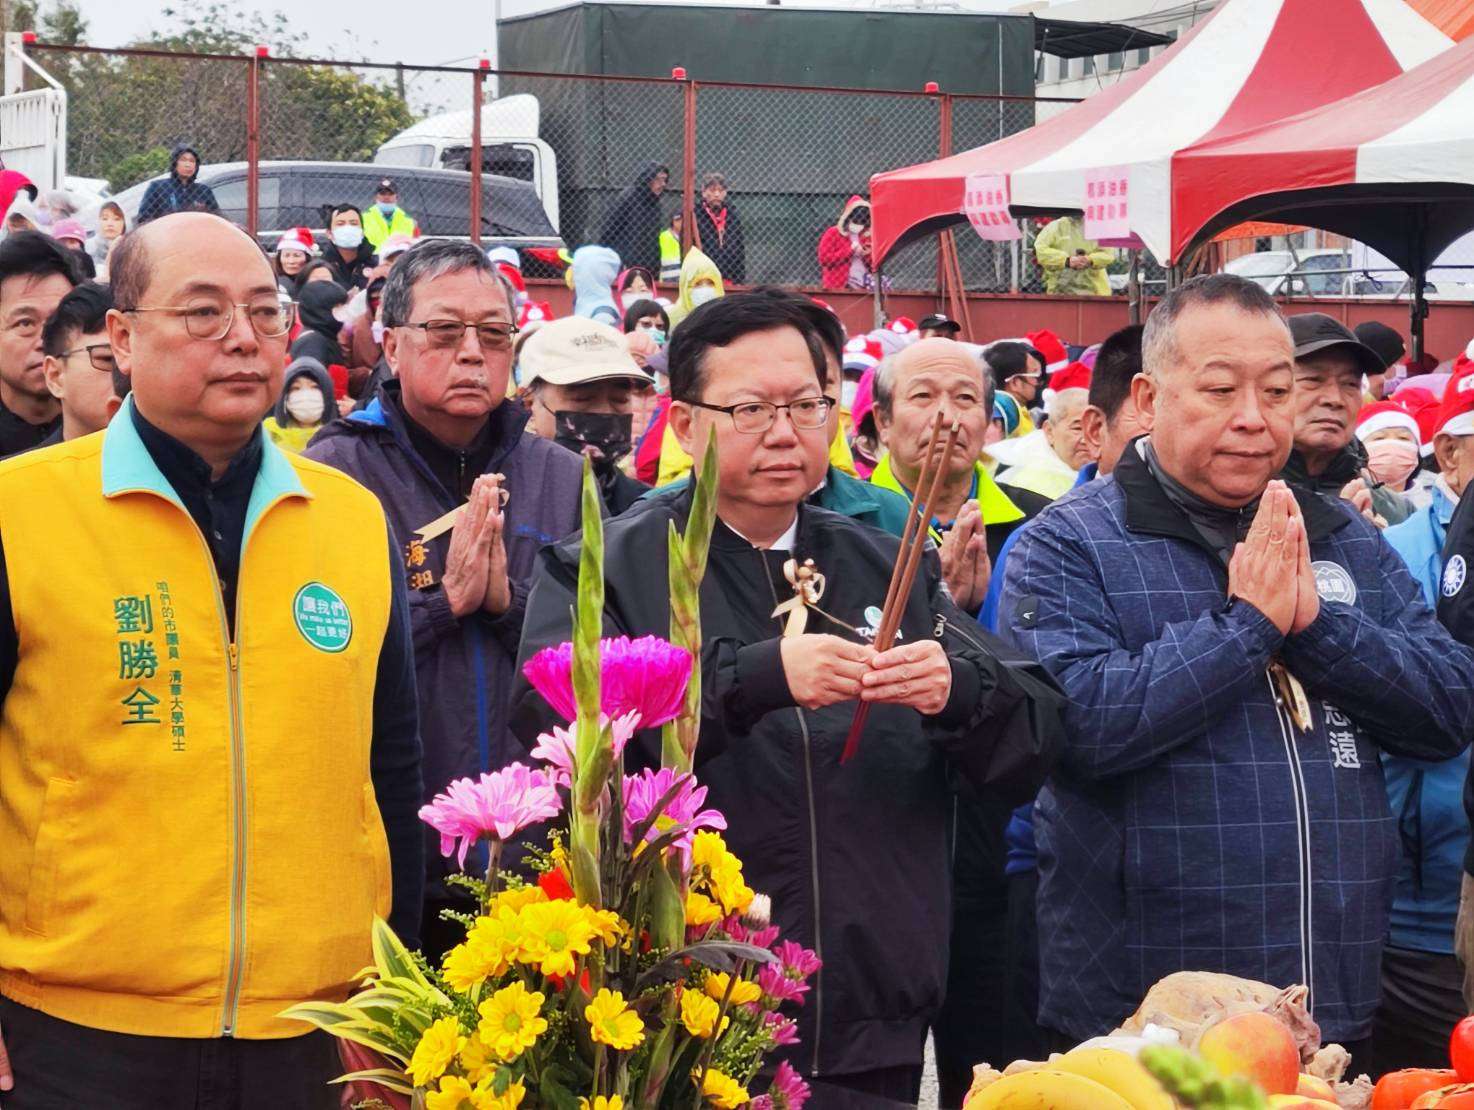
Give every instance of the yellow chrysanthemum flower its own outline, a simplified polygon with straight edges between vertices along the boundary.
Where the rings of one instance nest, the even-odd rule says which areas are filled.
[[[705,885],[721,905],[724,913],[743,913],[750,906],[755,894],[743,881],[741,861],[725,847],[725,843],[719,835],[709,830],[700,830],[693,837],[692,860],[693,884]]]
[[[464,1077],[448,1076],[441,1080],[438,1090],[426,1093],[426,1110],[463,1110],[468,1106],[475,1107],[475,1090]]]
[[[473,1084],[493,1077],[499,1062],[496,1056],[480,1037],[476,1035],[467,1038],[459,1054],[460,1064],[466,1071]]]
[[[708,897],[692,890],[687,896],[685,907],[685,920],[688,927],[700,927],[720,921],[723,916],[721,908]]]
[[[515,914],[527,905],[549,901],[546,893],[537,885],[529,885],[518,888],[505,890],[495,896],[492,903],[492,910],[494,915],[505,909]]]
[[[518,914],[509,910],[500,910],[493,916],[483,916],[476,919],[468,933],[466,941],[449,951],[442,965],[442,971],[452,988],[462,993],[469,993],[487,979],[500,976],[509,968],[519,951],[520,924]]]
[[[708,1068],[701,1080],[701,1092],[703,1097],[720,1110],[733,1110],[751,1100],[747,1090],[734,1079],[713,1068]],[[693,1084],[697,1078],[697,1073],[693,1072]]]
[[[465,1039],[461,1035],[458,1021],[451,1016],[435,1021],[423,1034],[413,1053],[408,1069],[415,1086],[425,1086],[442,1075],[460,1050]]]
[[[731,986],[730,1005],[736,1006],[759,1001],[762,995],[761,988],[754,982],[739,979]],[[730,977],[727,973],[712,973],[706,978],[705,989],[707,995],[719,1002],[726,996]]]
[[[610,1096],[597,1096],[591,1100],[582,1096],[579,1100],[580,1110],[623,1110],[623,1102],[621,1096],[617,1095]]]
[[[716,832],[704,829],[695,832],[692,839],[691,862],[693,870],[697,868],[713,869],[721,863],[722,859],[730,854],[722,837]]]
[[[544,975],[568,976],[574,973],[577,957],[589,954],[596,931],[585,908],[567,899],[527,905],[517,916],[522,931],[519,958],[520,962],[536,965]]]
[[[590,1033],[593,1041],[605,1044],[617,1050],[628,1050],[641,1043],[644,1038],[644,1025],[638,1014],[628,1008],[621,993],[602,987],[584,1010],[584,1016],[590,1026]]]
[[[477,1089],[473,1097],[474,1110],[517,1110],[525,1096],[525,1085],[520,1080],[509,1084],[505,1092],[499,1096],[492,1093],[490,1082],[483,1082]]]
[[[610,910],[595,910],[588,907],[584,907],[589,923],[595,934],[606,946],[612,946],[618,943],[623,935],[628,931],[628,927],[620,918],[617,912]]]
[[[510,1061],[535,1042],[549,1024],[539,1013],[546,998],[542,993],[528,990],[521,982],[514,982],[495,993],[478,1007],[481,1018],[476,1037],[493,1053],[504,1061]]]
[[[707,996],[689,989],[682,992],[680,1005],[681,1019],[684,1026],[691,1035],[702,1039],[711,1037],[715,1031],[720,1011],[719,1003]]]

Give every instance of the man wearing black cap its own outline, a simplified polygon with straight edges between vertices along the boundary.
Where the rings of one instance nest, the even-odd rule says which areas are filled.
[[[392,236],[401,235],[413,238],[420,234],[417,224],[398,204],[397,186],[391,178],[385,177],[379,181],[376,191],[374,205],[365,209],[362,215],[364,237],[375,254],[385,240]]]
[[[919,326],[920,338],[938,337],[956,340],[961,332],[961,325],[944,314],[933,314],[921,319]]]
[[[1358,325],[1354,330],[1357,339],[1377,354],[1383,365],[1383,372],[1377,374],[1367,373],[1367,393],[1374,400],[1382,400],[1385,395],[1386,376],[1406,354],[1406,346],[1400,334],[1393,328],[1379,321],[1368,321]]]
[[[1280,476],[1289,484],[1333,496],[1341,496],[1389,525],[1403,522],[1412,511],[1412,505],[1400,494],[1365,478],[1367,453],[1354,433],[1356,420],[1363,403],[1362,376],[1386,371],[1381,357],[1338,321],[1324,313],[1305,313],[1288,318],[1294,346],[1294,448]]]

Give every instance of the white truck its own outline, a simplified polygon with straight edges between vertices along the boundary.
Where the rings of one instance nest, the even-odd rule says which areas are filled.
[[[559,228],[559,202],[557,156],[551,147],[540,136],[540,105],[535,95],[517,94],[491,100],[481,110],[482,171],[531,182],[554,228]],[[397,134],[378,147],[373,163],[384,166],[471,170],[472,111],[467,108],[426,118]]]

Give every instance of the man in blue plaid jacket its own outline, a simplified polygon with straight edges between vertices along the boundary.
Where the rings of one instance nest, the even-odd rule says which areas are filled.
[[[1006,569],[1000,628],[1053,673],[1068,695],[1065,753],[1035,813],[1040,856],[1041,1024],[1074,1041],[1106,1032],[1135,1010],[1147,989],[1164,975],[1183,970],[1221,971],[1282,986],[1304,982],[1325,1038],[1354,1046],[1369,1034],[1400,848],[1377,752],[1439,760],[1460,752],[1474,728],[1474,655],[1439,626],[1401,560],[1373,526],[1341,503],[1273,481],[1292,447],[1292,352],[1289,330],[1272,300],[1253,282],[1222,274],[1191,280],[1167,296],[1149,318],[1133,398],[1152,431],[1129,446],[1111,478],[1076,489],[1043,512],[1017,542]]]

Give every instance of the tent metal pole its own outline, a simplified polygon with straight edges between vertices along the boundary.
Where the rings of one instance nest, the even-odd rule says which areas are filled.
[[[1129,254],[1129,266],[1127,278],[1128,318],[1129,325],[1138,325],[1142,323],[1142,293],[1140,281],[1140,249],[1130,249]]]
[[[1428,267],[1427,242],[1428,208],[1420,205],[1416,211],[1416,223],[1412,281],[1413,291],[1411,306],[1410,337],[1413,363],[1417,364],[1422,357],[1424,348],[1424,326],[1428,311],[1424,290]]]
[[[874,287],[873,292],[873,328],[883,327],[886,321],[883,300],[883,276],[881,264],[877,264],[873,274]]]

